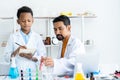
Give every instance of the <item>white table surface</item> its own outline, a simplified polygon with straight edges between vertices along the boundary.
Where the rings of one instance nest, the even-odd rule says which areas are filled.
[[[14,79],[12,79],[8,77],[2,76],[0,76],[0,80],[22,80],[20,78]],[[60,77],[62,78],[59,77],[52,80],[73,80],[73,78],[68,78]],[[120,80],[120,79],[94,79],[97,80]],[[30,80],[28,79],[23,79],[26,80]],[[31,79],[34,80],[36,79]],[[85,79],[88,80],[90,79]],[[45,80],[44,78],[43,80]],[[40,80],[40,79],[39,78],[39,80]]]
[[[17,79],[12,79],[8,77],[4,76],[0,76],[0,80],[22,80],[18,77]],[[73,78],[68,78],[60,77],[62,78],[58,77],[52,80],[73,80]],[[29,79],[25,79],[23,80],[27,80]],[[34,80],[36,79],[31,79]],[[39,78],[39,80],[40,80],[40,79]],[[43,80],[44,80],[44,79],[43,78]]]

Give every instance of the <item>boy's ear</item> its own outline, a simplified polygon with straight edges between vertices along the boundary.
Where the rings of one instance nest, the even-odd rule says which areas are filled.
[[[19,20],[17,18],[17,22],[19,25]]]

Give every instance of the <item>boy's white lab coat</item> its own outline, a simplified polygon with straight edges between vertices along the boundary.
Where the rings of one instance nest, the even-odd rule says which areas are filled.
[[[81,43],[80,40],[77,39],[71,36],[68,42],[64,56],[64,58],[60,58],[61,56],[62,45],[60,45],[60,48],[58,54],[58,58],[56,59],[54,59],[54,67],[53,68],[54,74],[61,75],[73,75],[74,71],[75,61],[75,57],[81,55],[79,54],[84,54],[85,52],[84,44]]]
[[[46,50],[44,45],[42,41],[42,39],[39,35],[32,31],[28,42],[26,45],[21,34],[19,30],[18,32],[17,32],[13,34],[11,34],[6,47],[5,50],[5,56],[4,54],[6,61],[8,61],[9,63],[11,56],[11,55],[13,52],[14,51],[20,46],[16,44],[15,43],[15,42],[21,45],[25,45],[27,48],[31,48],[32,50],[32,48],[36,49],[36,51],[34,55],[34,57],[36,57],[39,61],[41,57],[41,56],[45,56],[46,54]],[[36,69],[35,62],[31,60],[27,59],[23,57],[21,57],[17,54],[15,57],[16,59],[16,63],[18,68],[20,69],[24,69],[25,70],[27,68],[32,68],[30,69],[35,70]]]

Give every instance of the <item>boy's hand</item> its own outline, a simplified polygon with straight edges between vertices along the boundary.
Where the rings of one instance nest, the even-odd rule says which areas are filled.
[[[24,57],[28,59],[30,59],[35,62],[39,61],[38,60],[36,57],[32,57],[34,56],[30,53],[26,54],[27,53],[20,53],[19,56]]]
[[[38,60],[36,57],[32,57],[32,61],[37,62]]]
[[[11,56],[16,56],[16,54],[18,54],[20,49],[22,48],[27,49],[27,47],[25,46],[21,46],[19,47],[13,52]]]
[[[25,54],[27,53],[20,53],[19,56],[24,57],[28,59],[32,59],[32,56],[34,56],[30,53]]]

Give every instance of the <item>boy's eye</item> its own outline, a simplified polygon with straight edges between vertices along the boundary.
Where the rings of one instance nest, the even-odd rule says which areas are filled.
[[[24,22],[26,21],[21,21]]]
[[[31,20],[26,20],[28,21],[23,20],[20,22],[31,22]]]

